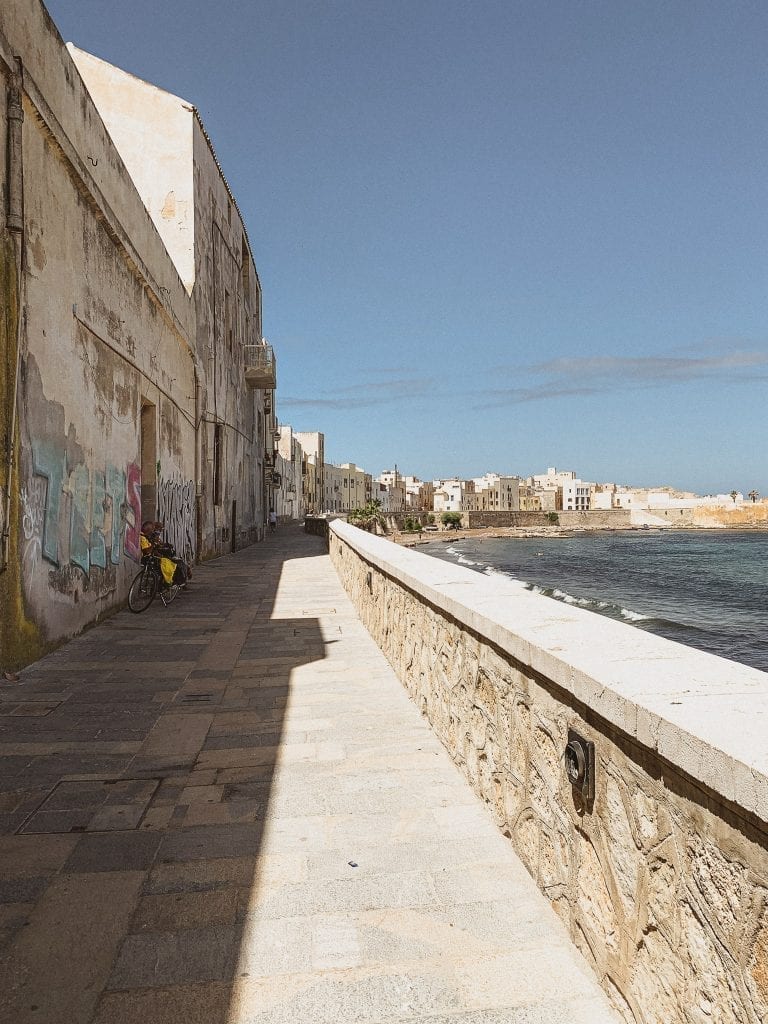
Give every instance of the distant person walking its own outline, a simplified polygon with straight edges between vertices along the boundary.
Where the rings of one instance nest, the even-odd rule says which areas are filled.
[[[275,510],[272,508],[270,508],[268,517],[270,532],[276,532],[277,522],[277,518]]]

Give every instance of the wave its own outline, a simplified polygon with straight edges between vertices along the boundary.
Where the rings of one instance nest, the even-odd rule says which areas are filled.
[[[646,621],[650,621],[653,617],[641,614],[630,609],[622,608],[620,610],[621,617],[631,622]]]
[[[768,671],[768,642],[764,638],[764,620],[756,621],[751,606],[746,609],[751,614],[743,614],[732,602],[727,614],[719,608],[713,613],[709,592],[699,606],[662,596],[659,606],[655,607],[653,588],[649,586],[649,601],[643,597],[643,585],[653,578],[653,572],[643,573],[643,565],[633,565],[636,586],[630,594],[616,593],[614,601],[610,600],[615,572],[606,582],[605,597],[584,597],[571,594],[561,585],[540,585],[520,578],[519,571],[529,572],[536,578],[538,565],[516,564],[515,557],[510,558],[504,548],[499,549],[505,560],[493,565],[484,560],[473,562],[458,547],[452,546],[441,549],[449,559],[491,578],[500,577],[517,588],[598,614],[641,630]],[[594,592],[600,585],[600,571],[605,571],[606,566],[598,561],[597,571],[585,580],[585,588]],[[566,559],[563,568],[563,579],[578,587],[576,580],[571,578]],[[644,612],[633,606],[635,600],[635,595]],[[471,553],[481,555],[486,553],[470,549]]]
[[[580,597],[571,594],[559,587],[548,587],[522,580],[511,571],[487,564],[479,563],[465,557],[457,548],[445,548],[446,553],[453,555],[458,563],[471,567],[487,576],[499,576],[530,592],[556,600],[571,606],[577,607],[643,628],[664,633],[707,633],[707,630],[688,624],[643,613],[603,599]]]

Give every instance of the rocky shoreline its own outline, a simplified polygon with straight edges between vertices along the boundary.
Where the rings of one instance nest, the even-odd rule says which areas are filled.
[[[432,543],[450,543],[457,540],[470,539],[474,540],[497,539],[565,539],[588,533],[630,532],[634,533],[689,532],[713,533],[720,532],[764,532],[768,530],[768,523],[742,524],[728,526],[720,525],[708,527],[702,526],[624,526],[612,528],[604,525],[592,527],[587,526],[573,527],[550,526],[538,528],[510,527],[449,529],[434,531],[410,532],[396,531],[386,534],[384,538],[402,546],[411,547]]]

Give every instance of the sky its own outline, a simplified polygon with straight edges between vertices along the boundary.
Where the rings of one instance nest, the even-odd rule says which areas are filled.
[[[768,490],[766,393],[768,388],[768,79],[765,74],[768,4],[742,1],[510,0],[221,0],[48,0],[47,6],[64,38],[198,106],[246,223],[263,289],[264,331],[277,357],[279,421],[325,433],[327,461],[353,461],[375,475],[391,467],[426,478],[573,469],[584,479],[644,485],[671,485],[704,493]]]

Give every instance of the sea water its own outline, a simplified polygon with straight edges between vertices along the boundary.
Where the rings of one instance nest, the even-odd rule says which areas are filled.
[[[535,592],[625,622],[642,629],[768,672],[768,532],[710,531],[706,532],[669,531],[587,532],[564,537],[517,539],[467,539],[427,545],[418,550],[487,574],[501,574],[519,580]]]

